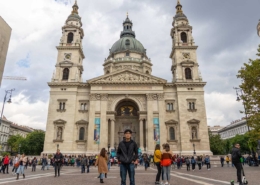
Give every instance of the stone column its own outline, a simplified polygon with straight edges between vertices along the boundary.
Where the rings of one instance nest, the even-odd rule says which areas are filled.
[[[140,136],[140,148],[143,152],[144,148],[144,144],[143,137],[144,139],[143,125],[143,119],[141,119],[139,125],[140,130],[139,128],[140,135],[139,138]]]
[[[114,150],[115,136],[115,120],[111,120],[111,131],[110,135],[111,139],[110,137],[110,142],[111,150],[113,148]]]
[[[100,145],[99,150],[101,150],[101,147],[107,148],[108,144],[108,124],[106,115],[107,113],[107,106],[108,94],[101,94],[101,105],[100,109],[101,107],[100,118],[101,118],[100,123]]]
[[[162,144],[167,142],[167,134],[165,122],[166,121],[165,118],[165,109],[164,94],[162,93],[163,94],[158,94],[158,99],[159,115],[159,123],[160,127],[159,125],[160,131],[160,145],[162,145]]]
[[[153,101],[155,97],[154,98],[154,94],[147,94],[147,114],[146,131],[146,150],[149,152],[153,152],[154,148],[153,129]]]
[[[95,146],[93,145],[94,139],[93,140],[94,136],[94,129],[95,115],[96,103],[96,99],[95,94],[91,94],[90,97],[90,101],[89,118],[88,132],[87,147],[87,151],[90,152],[94,152],[94,148]]]

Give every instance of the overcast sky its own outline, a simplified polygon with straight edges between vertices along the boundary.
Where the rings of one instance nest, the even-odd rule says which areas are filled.
[[[250,58],[255,59],[260,38],[257,36],[256,27],[260,18],[260,0],[252,0],[248,1],[240,0],[217,1],[213,0],[180,0],[184,11],[193,29],[193,36],[198,47],[198,60],[203,79],[207,84],[205,88],[205,96],[208,125],[227,125],[232,121],[244,117],[238,112],[243,108],[241,102],[236,102],[236,95],[233,87],[238,86],[240,82],[236,75],[241,66]],[[3,80],[0,91],[1,103],[4,96],[4,90],[15,88],[11,104],[6,104],[4,114],[8,119],[19,124],[26,125],[36,128],[45,129],[47,117],[49,94],[49,88],[47,84],[51,79],[57,57],[56,47],[59,43],[62,34],[61,29],[70,13],[75,0],[0,0],[0,14],[12,28],[12,32],[7,59],[5,67],[4,76],[25,76],[28,81],[19,81]],[[82,18],[85,35],[83,42],[85,57],[83,79],[85,81],[103,74],[103,61],[109,55],[109,50],[118,39],[122,28],[122,23],[126,16],[127,11],[134,24],[133,29],[136,34],[136,38],[146,47],[148,57],[152,59],[153,67],[152,74],[171,81],[171,60],[169,56],[172,48],[170,33],[173,17],[176,12],[175,8],[177,0],[78,0],[79,14]]]

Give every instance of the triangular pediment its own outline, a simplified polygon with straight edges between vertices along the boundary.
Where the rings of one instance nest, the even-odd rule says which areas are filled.
[[[149,74],[147,74],[137,71],[129,69],[125,69],[123,70],[122,70],[111,73],[95,78],[88,80],[87,82],[91,84],[109,84],[107,83],[114,84],[118,84],[118,83],[122,84],[126,83],[145,84],[163,84],[167,83],[167,80],[153,76]]]

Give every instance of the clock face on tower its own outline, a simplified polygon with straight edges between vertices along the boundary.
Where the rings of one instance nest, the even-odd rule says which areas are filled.
[[[65,60],[71,60],[71,54],[69,53],[70,54],[66,53],[64,54],[65,56]]]

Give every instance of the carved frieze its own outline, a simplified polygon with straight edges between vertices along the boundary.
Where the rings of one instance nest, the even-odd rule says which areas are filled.
[[[158,79],[150,77],[152,76],[138,74],[129,72],[125,72],[123,73],[117,74],[108,76],[103,78],[96,81],[95,82],[95,83],[99,83],[116,82],[137,82],[154,83],[163,83],[165,82]]]
[[[89,95],[90,99],[90,100],[94,101],[99,100],[101,100],[101,94],[91,94]]]
[[[107,101],[108,99],[108,94],[101,94],[101,101]]]

